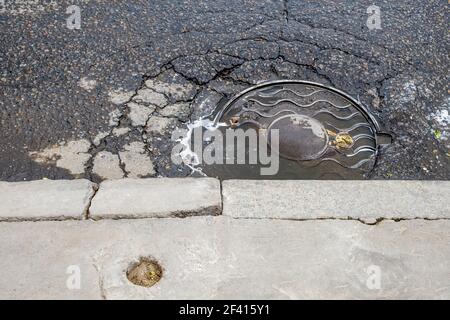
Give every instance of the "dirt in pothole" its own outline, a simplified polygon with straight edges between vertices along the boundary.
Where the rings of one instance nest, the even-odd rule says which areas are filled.
[[[138,262],[131,265],[127,272],[127,277],[129,281],[136,285],[146,287],[150,287],[156,284],[162,277],[163,271],[161,266],[155,260],[148,258],[141,258]]]

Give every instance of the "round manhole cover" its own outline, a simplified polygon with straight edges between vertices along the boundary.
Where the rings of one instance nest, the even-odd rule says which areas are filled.
[[[380,127],[376,119],[357,101],[348,95],[336,89],[319,84],[305,81],[281,80],[265,83],[249,88],[217,108],[210,118],[209,131],[213,128],[222,132],[222,141],[225,152],[211,155],[218,161],[201,164],[202,171],[207,175],[227,179],[231,178],[270,179],[354,179],[363,178],[374,168],[379,144],[385,143],[389,136],[380,132]],[[275,159],[275,154],[278,158],[277,170],[273,170],[266,174],[261,174],[261,168],[270,166]],[[231,154],[226,152],[230,150],[230,136],[233,144]],[[237,152],[245,150],[240,160]],[[257,143],[251,131],[256,132]],[[203,145],[208,149],[209,140]],[[267,148],[267,157],[263,156]],[[273,135],[273,131],[277,131],[277,135]]]

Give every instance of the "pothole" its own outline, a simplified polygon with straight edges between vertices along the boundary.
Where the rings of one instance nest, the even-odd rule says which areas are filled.
[[[163,272],[162,268],[159,263],[155,260],[151,258],[140,258],[138,262],[133,263],[128,269],[126,274],[129,281],[134,284],[140,286],[146,287],[150,287],[156,284],[162,278]]]
[[[240,93],[227,102],[217,107],[214,113],[206,118],[209,122],[208,128],[204,127],[202,135],[209,137],[203,138],[202,155],[198,158],[206,160],[205,153],[215,161],[204,161],[198,165],[206,175],[226,179],[359,179],[366,178],[375,165],[380,145],[390,144],[391,136],[383,132],[378,121],[360,102],[339,90],[316,83],[297,80],[278,80],[257,85]],[[266,175],[262,174],[261,168],[270,165],[269,160],[274,160],[275,153],[278,157],[277,172]],[[217,134],[211,134],[211,128],[222,133],[221,141],[217,142]],[[227,135],[232,131],[241,134],[230,135],[233,139],[230,152],[230,142]],[[199,150],[198,146],[194,146],[195,139],[191,139],[192,150]],[[273,140],[273,131],[277,131],[278,138]],[[268,158],[262,159],[266,148]],[[256,143],[252,130],[256,133]],[[215,144],[213,149],[210,144]]]

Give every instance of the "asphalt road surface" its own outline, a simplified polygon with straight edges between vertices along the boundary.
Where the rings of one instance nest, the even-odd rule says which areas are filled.
[[[448,86],[448,1],[380,0],[357,1],[351,0],[242,0],[64,1],[3,1],[0,5],[0,180],[17,181],[47,178],[54,179],[85,177],[95,180],[120,177],[185,176],[190,174],[189,168],[174,165],[170,160],[172,130],[209,113],[220,100],[262,81],[280,79],[300,79],[319,82],[342,90],[363,102],[393,137],[393,144],[380,150],[377,163],[369,177],[373,179],[450,179],[450,104]],[[366,9],[375,3],[380,9],[380,28],[369,28],[367,22],[374,15]],[[70,5],[80,8],[80,28],[76,25],[77,13]]]

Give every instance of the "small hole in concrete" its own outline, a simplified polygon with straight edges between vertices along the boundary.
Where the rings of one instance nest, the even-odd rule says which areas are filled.
[[[146,287],[150,287],[154,285],[161,279],[163,272],[162,268],[157,261],[151,258],[140,258],[138,262],[134,263],[128,268],[127,275],[128,280],[134,284],[140,286]]]

